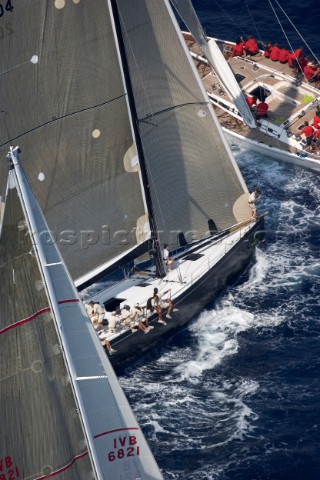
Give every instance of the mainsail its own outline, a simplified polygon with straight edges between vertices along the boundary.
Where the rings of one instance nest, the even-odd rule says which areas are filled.
[[[27,160],[25,170],[54,237],[73,278],[77,279],[103,265],[109,265],[145,241],[149,234],[148,219],[141,183],[135,143],[133,136],[122,72],[117,56],[117,47],[108,5],[105,0],[76,1],[68,0],[30,0],[11,2],[14,8],[5,10],[0,19],[2,32],[0,66],[0,156],[4,158],[11,144],[17,140]],[[4,165],[0,166],[0,195],[4,196],[6,176]]]
[[[0,415],[1,419],[0,442],[0,478],[10,479],[39,480],[53,477],[66,480],[111,479],[162,479],[161,474],[113,371],[85,312],[56,247],[40,210],[21,169],[16,150],[11,150],[10,157],[13,163],[10,173],[0,246],[0,269],[1,273],[0,292]]]
[[[202,27],[194,10],[192,5],[191,0],[170,0],[185,23],[203,52],[216,74],[220,81],[223,85],[230,98],[237,107],[247,125],[252,128],[256,128],[256,124],[253,116],[249,108],[244,95],[239,86],[235,78],[233,73],[216,43],[214,39],[212,39],[208,42]]]

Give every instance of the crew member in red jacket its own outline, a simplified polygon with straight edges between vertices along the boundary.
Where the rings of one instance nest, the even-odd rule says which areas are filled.
[[[319,156],[320,152],[320,128],[315,132],[315,136],[318,149],[317,153]]]
[[[302,51],[303,49],[304,48],[300,47],[293,52],[289,54],[288,60],[288,64],[290,68],[291,68],[296,72],[294,73],[298,73],[299,69],[299,61],[302,55]]]
[[[268,105],[265,101],[261,101],[263,102],[258,103],[256,107],[257,114],[257,118],[267,118],[268,116],[267,112],[268,112],[269,107]]]
[[[264,56],[265,58],[269,58],[270,56],[270,49],[272,46],[272,42],[270,41],[265,45]]]
[[[299,59],[299,62],[300,68],[303,72],[304,67],[306,66],[308,62],[307,58],[303,55],[301,55]]]
[[[314,134],[314,128],[310,125],[309,125],[308,121],[305,121],[304,124],[305,125],[303,129],[301,130],[301,134],[304,134],[306,138],[306,150],[312,151],[312,141]]]
[[[313,82],[318,80],[319,78],[320,72],[320,68],[317,68],[313,61],[311,61],[307,63],[308,64],[304,67],[303,71],[306,78],[309,82]]]
[[[270,59],[273,61],[278,61],[279,59],[280,47],[279,49],[278,44],[273,45],[275,46],[270,47]]]
[[[250,109],[252,109],[255,105],[256,107],[257,97],[255,96],[248,96],[247,98],[246,96],[246,101]]]
[[[317,129],[320,128],[320,109],[318,108],[315,113],[313,120],[313,127]]]
[[[244,52],[246,56],[252,56],[258,53],[259,50],[258,47],[256,40],[251,36],[249,36],[247,41],[245,42],[244,47]]]
[[[288,59],[288,58],[290,54],[286,47],[284,46],[280,49],[278,58],[279,62],[283,64],[287,63]]]
[[[233,46],[232,51],[232,57],[238,56],[242,56],[243,54],[243,48],[245,43],[242,38],[243,37],[241,37],[236,40],[236,44]]]

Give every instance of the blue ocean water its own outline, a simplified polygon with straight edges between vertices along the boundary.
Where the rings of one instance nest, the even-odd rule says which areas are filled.
[[[260,155],[241,151],[236,157],[249,188],[258,185],[262,193],[259,210],[268,210],[265,241],[257,250],[256,261],[209,307],[185,329],[149,357],[148,361],[127,370],[120,380],[166,479],[193,480],[312,480],[320,478],[320,337],[319,294],[320,286],[319,223],[320,177],[315,173],[282,163]],[[268,2],[250,2],[251,14],[247,9],[248,2],[225,0],[221,2],[198,0],[194,5],[209,34],[222,38],[235,39],[240,33],[255,34],[254,25],[258,28],[262,39],[280,41],[281,28],[275,24]],[[309,0],[297,3],[284,0],[281,5],[318,55],[320,46],[317,42],[318,26],[314,21],[320,9],[319,3]],[[299,46],[302,42],[292,34],[294,45]],[[232,24],[229,15],[237,19]]]

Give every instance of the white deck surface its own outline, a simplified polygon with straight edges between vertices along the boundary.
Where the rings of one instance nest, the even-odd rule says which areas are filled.
[[[175,261],[173,270],[167,273],[166,277],[159,279],[149,275],[135,274],[131,277],[101,291],[93,297],[94,301],[104,303],[113,298],[121,299],[120,309],[126,304],[132,307],[137,303],[142,306],[145,306],[148,299],[153,296],[153,290],[156,286],[161,293],[169,289],[172,291],[168,295],[174,303],[175,299],[211,269],[250,229],[253,224],[250,224],[242,228],[222,239],[218,240],[211,244],[198,249],[196,253],[203,255],[198,260],[189,260],[182,258]],[[113,339],[129,329],[125,328],[114,334],[109,333],[103,338]],[[138,286],[143,283],[144,286]],[[164,295],[164,299],[168,296]]]

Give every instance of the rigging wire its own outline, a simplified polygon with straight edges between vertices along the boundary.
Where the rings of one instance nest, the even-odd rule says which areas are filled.
[[[275,0],[275,2],[278,6],[289,22],[296,32],[313,56],[317,61],[318,64],[319,62],[319,60],[316,55],[312,50],[308,43],[306,41],[295,26],[291,20],[281,6],[277,0]],[[279,22],[281,27],[282,29],[282,26],[280,22]],[[270,5],[271,4],[270,0],[269,1]]]
[[[259,31],[255,22],[251,13],[250,9],[246,0],[244,0],[245,6],[246,4],[247,10],[248,12],[252,22],[257,34],[257,38],[258,38],[260,43],[263,44],[265,44],[264,43],[261,38]]]
[[[294,49],[286,33],[278,16],[273,5],[272,4],[271,0],[268,0],[271,8],[275,17],[277,20],[284,36],[291,50],[294,52]]]
[[[220,3],[216,0],[213,0],[213,1],[218,9],[220,9],[224,16],[228,19],[229,23],[233,24],[237,29],[240,29],[242,35],[246,35],[245,31],[242,29],[232,16],[230,16],[228,12],[224,9],[222,8]]]
[[[275,17],[277,20],[284,36],[290,48],[293,53],[299,69],[303,75],[305,79],[306,82],[307,80],[302,69],[298,60],[298,59],[295,54],[295,50],[292,45],[289,39],[277,14],[273,5],[272,4],[271,0],[268,0]],[[277,1],[278,0],[275,0],[277,4],[282,11],[285,15],[293,27],[295,28],[293,24],[286,14],[285,13],[282,8]],[[304,41],[300,34],[299,35],[302,39]]]

